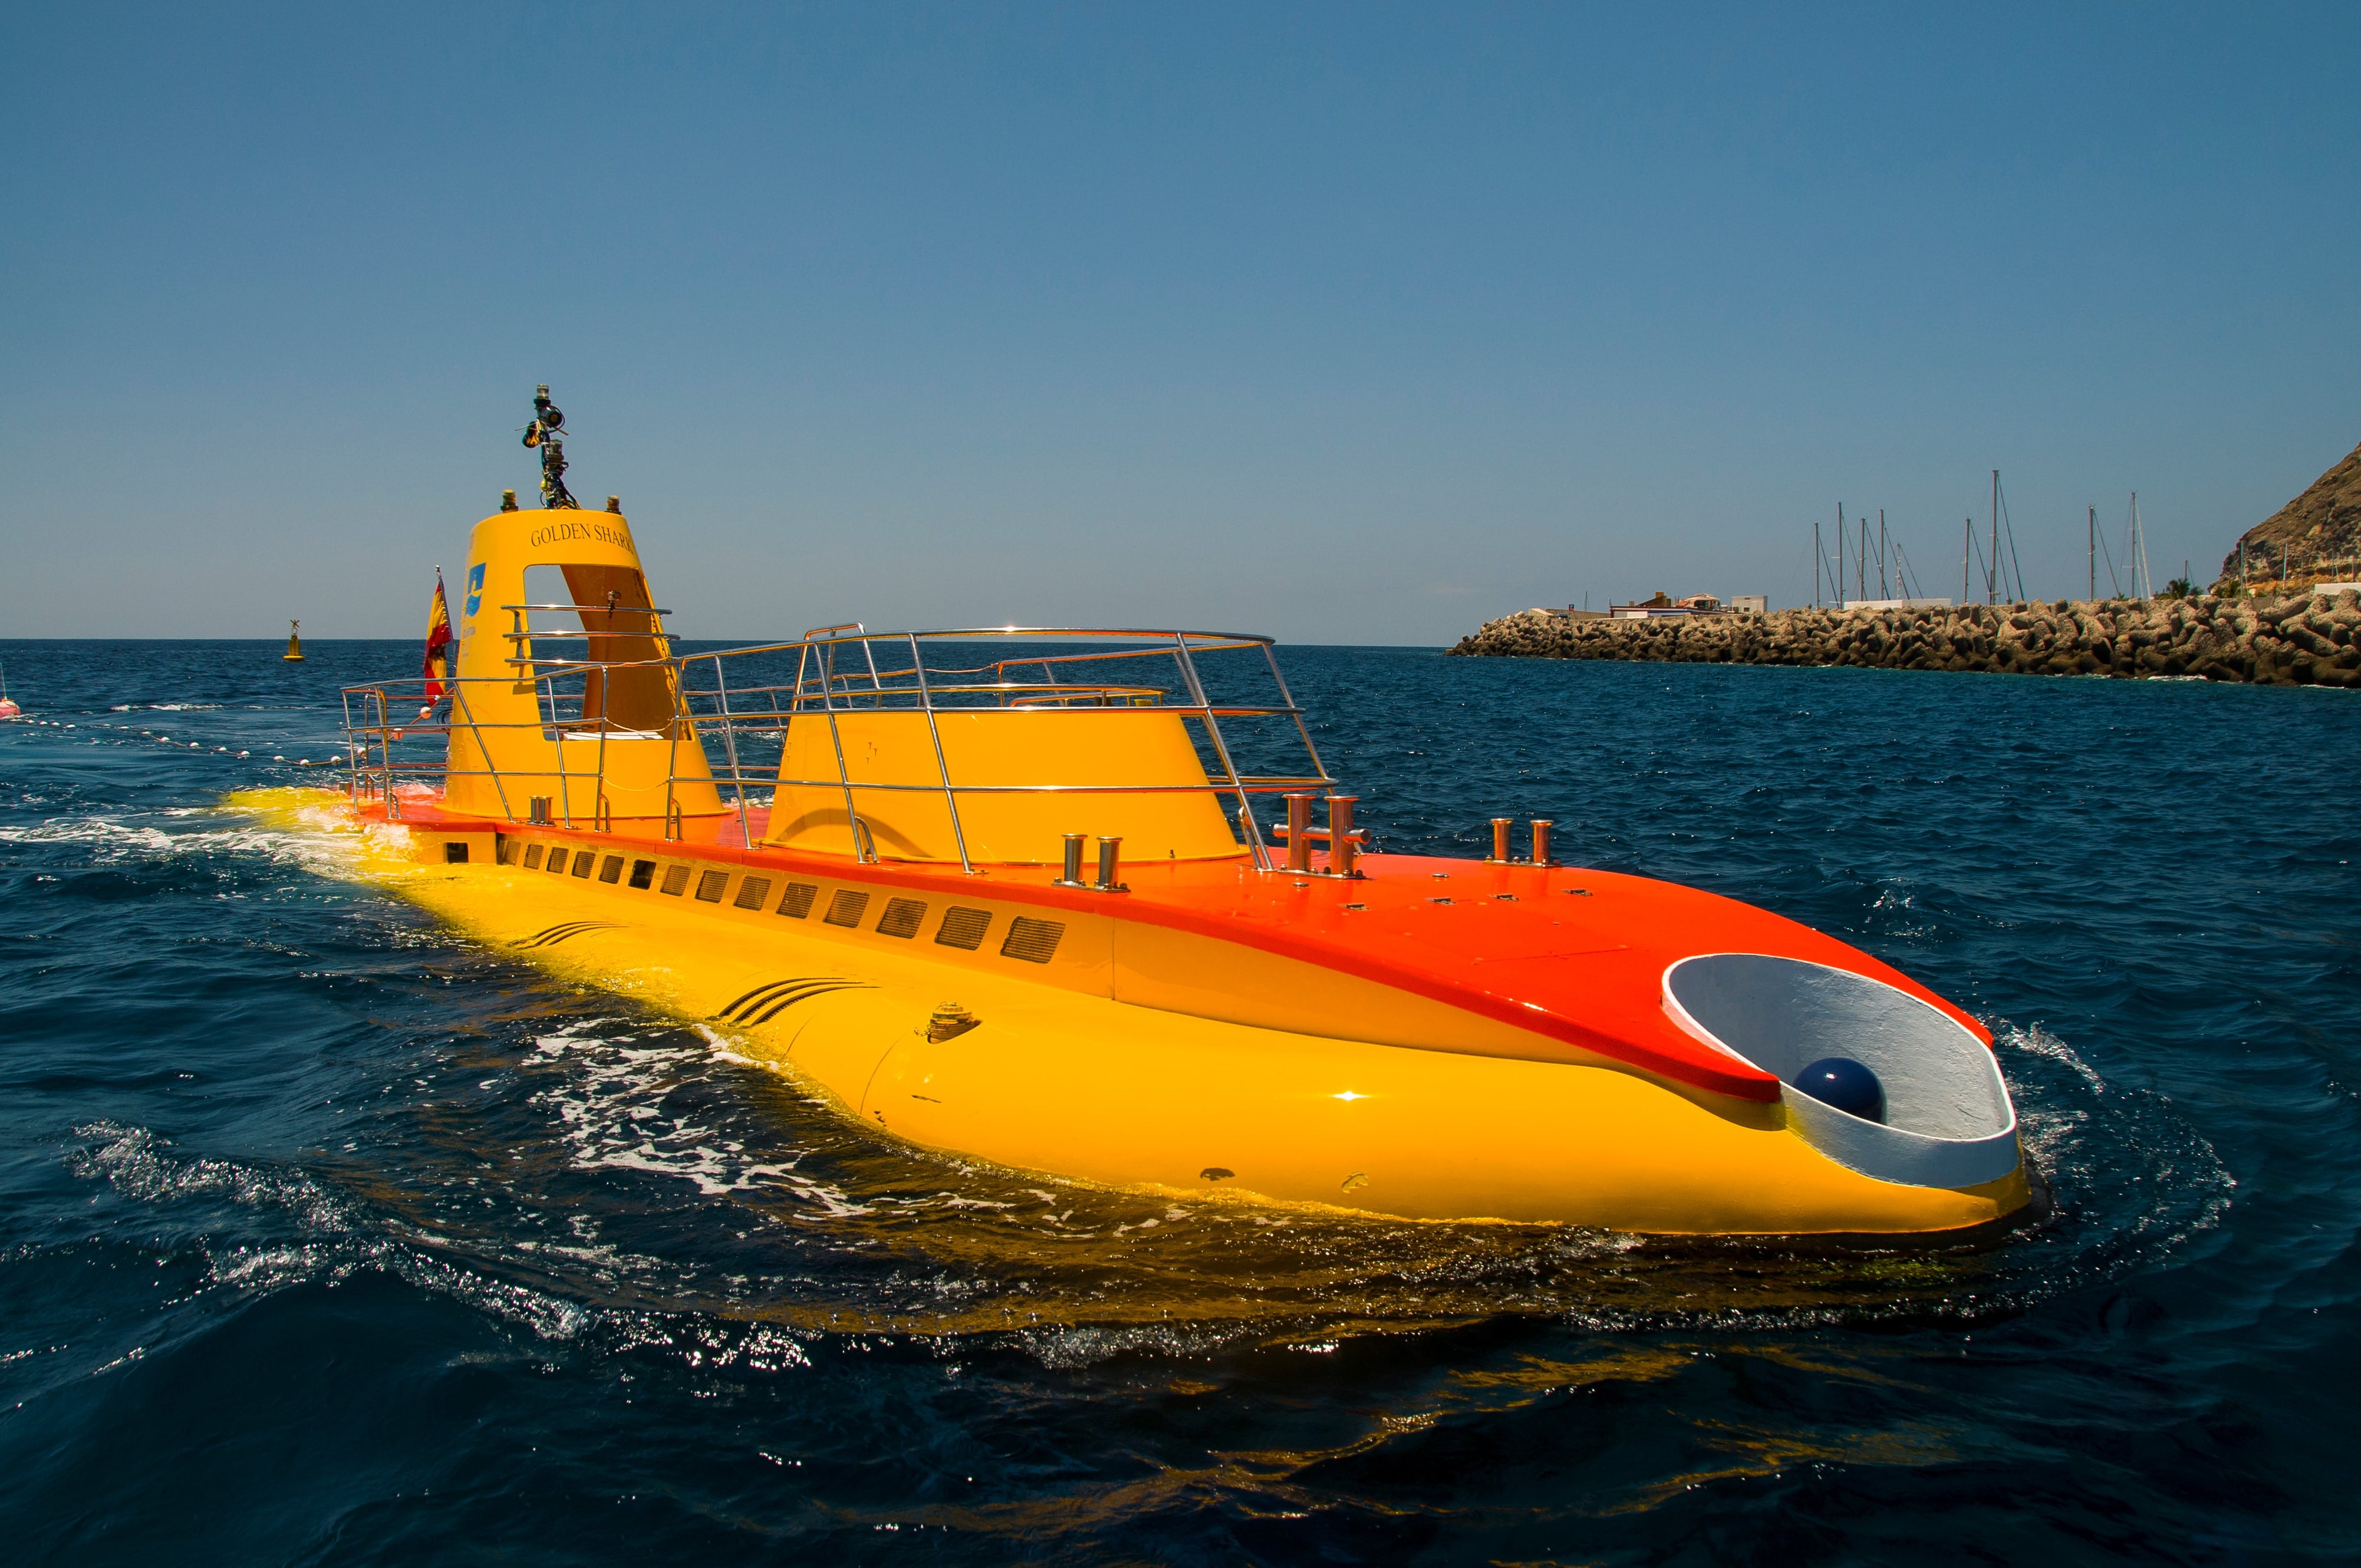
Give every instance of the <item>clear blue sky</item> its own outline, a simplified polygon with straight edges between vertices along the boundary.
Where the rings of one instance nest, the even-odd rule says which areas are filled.
[[[2263,7],[1380,6],[8,6],[0,46],[0,635],[117,635],[419,634],[431,576],[507,486],[533,494],[534,463],[515,441],[539,379],[569,413],[574,488],[593,507],[619,490],[684,633],[754,638],[856,617],[874,626],[1078,620],[1268,630],[1299,641],[1443,642],[1504,609],[1670,590],[1807,597],[1810,521],[1882,506],[1934,591],[1956,592],[1960,530],[2001,467],[2032,591],[2081,591],[2086,503],[2117,532],[2137,489],[2158,580],[2224,550],[2361,438],[2360,6]]]

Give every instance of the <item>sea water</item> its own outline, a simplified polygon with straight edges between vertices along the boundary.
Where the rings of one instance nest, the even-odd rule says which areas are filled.
[[[334,843],[268,830],[216,804],[231,789],[331,781],[340,682],[414,669],[414,646],[313,641],[299,665],[269,642],[0,644],[26,722],[0,732],[0,1554],[20,1563],[1233,1563],[2233,1562],[2347,1558],[2361,1549],[2352,1476],[2361,1210],[2361,697],[2345,692],[1883,672],[1459,660],[1416,649],[1282,649],[1295,688],[1379,849],[1480,856],[1494,816],[1553,817],[1561,859],[1711,888],[1825,929],[1910,972],[1988,1021],[2055,1212],[1986,1248],[1867,1253],[1555,1229],[1327,1219],[1092,1192],[874,1141],[700,1026],[552,980],[340,873]]]

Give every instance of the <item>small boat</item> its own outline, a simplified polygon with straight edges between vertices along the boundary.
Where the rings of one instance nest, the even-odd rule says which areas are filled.
[[[305,658],[299,641],[300,620],[291,620],[291,633],[286,651],[282,655],[282,660],[289,662],[302,662]]]
[[[19,706],[7,696],[4,666],[0,666],[0,720],[15,719],[22,717],[22,711]]]
[[[1466,861],[1371,850],[1262,636],[1179,630],[995,626],[884,634],[850,623],[727,652],[682,653],[649,589],[630,522],[610,508],[499,510],[473,529],[451,666],[432,701],[414,676],[346,688],[350,775],[340,811],[411,856],[400,890],[510,955],[675,1012],[787,1072],[882,1137],[1074,1181],[1424,1220],[1549,1222],[1662,1234],[1974,1238],[2026,1213],[2034,1189],[1988,1029],[1950,1001],[1838,939],[1751,905],[1670,883],[1558,863],[1544,822],[1496,821],[1491,857]]]

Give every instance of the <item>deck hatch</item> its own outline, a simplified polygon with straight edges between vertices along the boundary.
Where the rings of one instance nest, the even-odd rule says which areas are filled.
[[[785,917],[799,919],[807,917],[818,891],[817,885],[792,882],[787,884],[779,904],[777,913]]]
[[[698,901],[719,904],[729,882],[729,873],[725,871],[709,869],[701,872],[695,896]]]
[[[601,865],[598,875],[599,883],[612,885],[620,881],[624,863],[623,856],[607,856]]]
[[[759,910],[766,901],[772,879],[749,875],[742,879],[739,891],[732,902],[734,907],[748,910]]]
[[[534,844],[526,847],[522,863],[525,870],[539,870],[542,866],[545,851],[544,846]]]
[[[979,947],[991,924],[992,916],[989,910],[955,906],[946,911],[935,939],[938,944],[972,951]]]
[[[686,890],[690,869],[687,865],[674,865],[666,868],[660,889],[662,893],[668,895],[678,896]]]
[[[633,862],[628,884],[631,889],[648,890],[652,885],[655,864],[653,861],[638,860]]]
[[[575,852],[571,873],[574,877],[588,880],[595,866],[597,857],[594,851],[584,850]]]
[[[1020,916],[1014,919],[1000,949],[1001,956],[1043,964],[1049,961],[1060,940],[1065,927],[1063,923],[1037,920]]]
[[[922,924],[927,906],[923,901],[903,898],[890,899],[875,927],[878,935],[901,938],[913,938]]]
[[[869,892],[840,888],[833,896],[824,918],[826,923],[844,927],[857,927],[871,896]]]

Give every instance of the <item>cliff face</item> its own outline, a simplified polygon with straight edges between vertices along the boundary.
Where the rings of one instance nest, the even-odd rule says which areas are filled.
[[[2280,580],[2283,553],[2287,577],[2300,585],[2317,576],[2330,563],[2343,569],[2361,556],[2361,445],[2357,447],[2282,509],[2242,535],[2239,543],[2247,553],[2246,576],[2254,579]],[[2224,560],[2223,581],[2240,577],[2241,550],[2235,547]]]
[[[1569,659],[1859,666],[2026,674],[2102,674],[2129,678],[2195,676],[2215,681],[2361,687],[2361,599],[2350,589],[2334,597],[2303,593],[2279,599],[2223,598],[2034,602],[1987,608],[1856,610],[1806,609],[1685,620],[1574,621],[1528,610],[1488,623],[1450,651],[1453,654]]]

